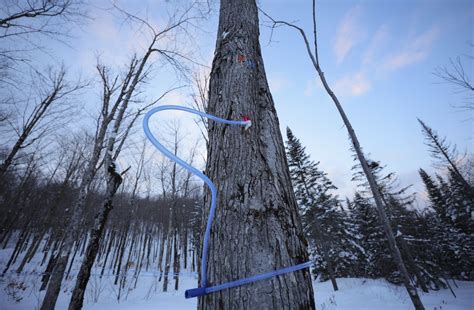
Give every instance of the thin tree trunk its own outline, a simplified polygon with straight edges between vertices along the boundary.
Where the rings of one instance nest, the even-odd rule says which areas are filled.
[[[159,273],[160,271],[159,280],[157,281],[161,281],[163,273],[163,257],[164,253],[165,237],[166,237],[163,229],[161,232],[161,239],[159,252],[158,259],[158,263]]]
[[[48,284],[51,274],[56,263],[57,257],[54,253],[54,251],[52,251],[51,255],[44,273],[41,280],[42,284],[40,288],[40,292],[41,291],[45,290]]]
[[[39,233],[33,237],[33,240],[28,250],[24,256],[21,262],[16,271],[18,274],[22,273],[24,267],[29,260],[31,260],[32,256],[35,254],[40,242],[41,242],[43,235],[44,234]]]
[[[308,261],[307,243],[303,232],[286,160],[284,146],[278,120],[266,78],[259,42],[258,14],[255,0],[221,0],[219,26],[216,48],[210,80],[208,113],[227,119],[238,119],[247,114],[252,121],[252,127],[246,132],[242,128],[209,122],[209,144],[206,173],[219,189],[216,213],[210,236],[207,265],[208,286],[222,283],[302,263]],[[201,297],[198,302],[198,309],[252,309],[256,307],[263,309],[315,309],[315,304],[310,274],[308,268],[281,276],[217,292]],[[206,200],[208,206],[210,196],[207,192]]]
[[[405,240],[402,235],[397,235],[397,238],[401,248],[405,255],[406,260],[408,264],[411,268],[410,268],[414,274],[420,287],[422,288],[423,292],[428,293],[428,289],[419,269],[411,253]]]
[[[102,278],[106,267],[107,262],[111,249],[113,242],[115,238],[115,231],[112,231],[112,233],[109,241],[104,260],[100,276],[100,278]]]
[[[182,240],[183,249],[184,263],[184,270],[188,269],[187,268],[188,262],[188,232],[187,228],[184,228],[185,232],[184,233],[184,240]]]
[[[41,310],[54,310],[56,304],[57,298],[59,295],[60,290],[63,276],[67,265],[69,253],[63,254],[65,253],[60,253],[57,259],[50,277],[48,284],[46,295],[43,301],[41,306]]]
[[[170,208],[168,226],[167,241],[167,245],[165,263],[164,273],[163,288],[163,292],[167,292],[168,284],[168,277],[171,261],[171,257],[173,242],[173,231],[172,231],[174,203],[173,203]]]
[[[55,306],[66,266],[63,262],[66,261],[75,239],[82,227],[82,219],[87,196],[94,177],[108,127],[115,115],[121,101],[117,100],[109,112],[109,107],[112,91],[108,86],[105,69],[98,66],[99,73],[104,81],[104,90],[102,106],[102,119],[98,128],[91,157],[84,172],[79,189],[79,194],[76,200],[70,208],[72,213],[63,233],[64,241],[60,253],[59,264],[55,266],[50,283],[54,283],[54,285],[59,285],[59,288],[56,287],[48,288],[43,301],[42,310],[53,310]],[[122,86],[122,91],[119,100],[124,95],[131,77],[127,77]]]
[[[112,200],[120,184],[120,183],[113,182],[117,180],[115,178],[108,190],[108,195],[103,207],[96,216],[93,230],[91,231],[91,235],[84,259],[78,274],[75,287],[71,299],[68,310],[81,309],[83,305],[83,301],[86,287],[89,280],[92,267],[96,257],[100,242],[109,212],[113,209]]]
[[[364,173],[368,181],[376,205],[379,218],[388,241],[393,258],[402,276],[403,282],[406,288],[408,294],[413,304],[417,310],[425,309],[418,295],[416,288],[412,285],[404,262],[399,249],[396,243],[395,238],[385,211],[382,197],[377,185],[374,177],[368,165],[355,132],[340,102],[328,84],[324,74],[319,64],[317,40],[316,27],[316,15],[315,0],[313,0],[313,21],[314,43],[314,55],[311,49],[309,42],[303,29],[287,22],[281,21],[276,21],[267,15],[275,24],[283,24],[293,28],[299,31],[303,38],[305,43],[307,52],[311,60],[314,67],[317,72],[326,91],[334,103],[338,111],[349,134],[350,138],[358,159],[361,164]]]
[[[68,278],[70,273],[72,269],[73,263],[78,252],[80,247],[80,241],[82,240],[78,240],[75,247],[74,246],[73,254],[70,260],[69,267],[66,272],[66,279]]]
[[[2,277],[4,276],[12,264],[14,264],[19,253],[20,253],[24,243],[27,242],[29,234],[29,230],[25,227],[24,227],[21,234],[11,255],[2,273]]]
[[[179,244],[181,242],[180,238],[178,238],[179,235],[177,230],[175,231],[174,250],[174,257],[173,268],[175,284],[175,290],[177,291],[179,287],[179,281],[180,263],[180,252],[181,252]]]
[[[374,198],[378,214],[392,253],[393,258],[402,276],[402,278],[408,294],[413,304],[417,310],[425,309],[418,295],[416,288],[411,284],[409,275],[399,249],[396,243],[395,238],[386,214],[384,208],[380,192],[377,187],[375,179],[368,165],[355,132],[338,99],[330,88],[320,67],[318,64],[316,68],[323,84],[323,85],[335,104],[340,114],[347,129],[357,156],[360,162],[365,175],[367,179]]]

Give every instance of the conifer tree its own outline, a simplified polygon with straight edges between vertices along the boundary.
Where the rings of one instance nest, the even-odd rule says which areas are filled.
[[[311,254],[316,263],[314,271],[323,280],[331,279],[335,287],[335,277],[346,277],[352,275],[356,265],[360,250],[355,246],[354,237],[347,232],[352,230],[347,226],[348,222],[337,197],[330,192],[336,189],[325,173],[318,168],[319,163],[312,161],[299,140],[293,134],[291,130],[287,127],[287,142],[286,146],[288,162],[293,186],[303,220],[305,231],[311,244]]]
[[[429,207],[433,210],[426,215],[427,220],[430,224],[429,229],[427,233],[433,253],[431,262],[434,262],[443,272],[445,277],[452,277],[460,279],[473,279],[472,271],[474,267],[472,260],[472,220],[470,213],[472,209],[472,202],[471,197],[465,189],[464,184],[457,179],[457,174],[450,170],[449,180],[447,181],[442,177],[437,174],[437,182],[421,168],[419,172],[425,186],[429,200]]]
[[[458,155],[455,145],[451,145],[445,138],[441,138],[436,131],[431,128],[425,124],[422,120],[418,119],[419,122],[422,128],[422,131],[425,136],[426,140],[426,144],[429,148],[430,153],[433,158],[441,164],[449,169],[450,173],[457,181],[465,193],[464,195],[467,195],[474,199],[474,188],[467,180],[460,170],[457,163]]]
[[[440,217],[442,220],[447,221],[446,211],[447,205],[445,197],[442,193],[440,188],[438,185],[426,171],[420,168],[419,170],[419,174],[425,186],[428,196],[430,203],[430,207],[432,207]]]
[[[474,196],[471,196],[467,190],[462,179],[459,178],[457,173],[453,169],[449,169],[449,187],[445,189],[449,191],[450,202],[448,211],[452,222],[455,227],[459,229],[466,234],[471,235],[474,231],[474,222],[471,215],[474,210]]]
[[[360,236],[360,244],[364,250],[364,259],[360,262],[365,277],[373,278],[384,277],[394,282],[398,282],[398,278],[397,269],[393,262],[384,233],[377,215],[375,208],[368,198],[363,197],[359,192],[356,192],[352,204],[351,213]]]
[[[439,281],[431,265],[418,256],[425,257],[429,250],[426,243],[420,242],[423,238],[415,228],[419,219],[413,205],[415,200],[414,193],[409,195],[408,190],[410,186],[404,187],[400,187],[396,174],[392,172],[384,173],[384,167],[378,162],[369,160],[369,165],[371,169],[382,197],[392,230],[396,236],[396,240],[401,250],[402,256],[413,279],[426,293],[428,290],[426,282]],[[374,265],[375,268],[384,268],[374,273],[382,276],[395,283],[399,283],[402,281],[400,273],[396,270],[389,272],[388,268],[384,267],[385,263],[383,259],[377,261],[382,261],[384,265]],[[365,198],[371,199],[370,189],[360,168],[356,166],[359,170],[356,171],[353,179],[361,182],[360,187]],[[424,268],[419,268],[421,264]],[[379,246],[384,245],[381,242]],[[380,254],[375,253],[376,256]]]

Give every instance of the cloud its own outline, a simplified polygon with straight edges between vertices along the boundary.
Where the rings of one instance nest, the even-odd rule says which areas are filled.
[[[268,80],[269,85],[272,92],[278,92],[288,86],[290,82],[289,81],[287,78],[279,76],[270,76]]]
[[[306,83],[306,88],[305,86],[304,95],[307,97],[312,97],[316,90],[324,90],[324,86],[323,86],[321,81],[320,81],[319,77],[316,77],[316,78],[308,80]]]
[[[363,58],[363,64],[366,65],[375,63],[376,61],[375,56],[376,58],[376,53],[380,51],[384,46],[388,40],[389,36],[388,26],[387,25],[383,25],[378,28],[368,46],[368,47],[365,52]]]
[[[336,56],[336,60],[338,64],[342,62],[351,49],[363,38],[362,29],[359,24],[358,20],[361,14],[361,6],[355,6],[348,11],[345,15],[340,24],[337,31],[335,43],[334,47],[334,51]]]
[[[404,67],[421,61],[425,59],[429,54],[431,50],[433,44],[439,36],[440,32],[438,27],[432,27],[431,29],[411,39],[409,43],[399,52],[392,54],[388,56],[384,63],[384,67],[391,70],[396,70]]]
[[[335,92],[344,96],[357,96],[361,95],[365,93],[371,89],[372,83],[367,78],[365,73],[359,71],[358,73],[346,76],[340,79],[334,83]]]

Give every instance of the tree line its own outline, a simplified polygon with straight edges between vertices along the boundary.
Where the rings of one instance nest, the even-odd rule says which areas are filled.
[[[408,193],[409,187],[401,187],[394,172],[386,172],[386,168],[378,161],[369,160],[369,165],[383,198],[385,210],[413,283],[426,292],[451,287],[448,279],[473,280],[472,245],[472,218],[471,214],[474,203],[471,184],[467,180],[472,178],[472,165],[469,161],[459,164],[454,155],[454,149],[432,129],[420,120],[421,127],[431,152],[440,162],[438,173],[433,177],[420,167],[419,173],[427,193],[426,205],[421,208],[416,206],[414,193]],[[389,248],[376,212],[372,195],[359,165],[353,167],[353,180],[359,184],[352,198],[341,199],[333,193],[336,187],[318,166],[318,162],[312,160],[299,140],[288,127],[286,148],[293,185],[300,209],[305,231],[310,242],[310,250],[315,261],[314,274],[322,280],[332,280],[334,289],[338,290],[335,278],[342,277],[384,278],[393,283],[400,284],[402,280]]]
[[[86,287],[92,275],[113,276],[119,299],[137,284],[140,274],[152,271],[164,292],[174,280],[174,290],[179,289],[179,277],[183,270],[199,271],[201,240],[209,199],[208,192],[187,173],[149,150],[145,141],[136,138],[137,123],[145,111],[176,89],[170,88],[151,100],[143,95],[155,72],[165,65],[188,78],[188,64],[195,63],[176,42],[181,42],[196,21],[208,15],[208,4],[193,2],[187,9],[176,12],[162,29],[114,5],[115,11],[147,33],[146,48],[132,55],[122,67],[113,67],[98,59],[93,80],[71,79],[65,68],[36,68],[27,60],[31,46],[45,36],[67,38],[54,21],[79,22],[86,18],[81,1],[18,1],[5,8],[0,23],[0,41],[19,39],[28,42],[19,50],[9,43],[0,48],[0,79],[4,104],[10,108],[1,111],[0,124],[8,146],[1,149],[0,184],[0,247],[13,249],[0,275],[22,274],[35,257],[40,256],[41,290],[47,290],[40,309],[54,309],[64,279],[76,275],[69,308],[82,308]],[[425,291],[451,287],[450,279],[472,280],[472,166],[469,160],[460,165],[456,149],[420,120],[429,150],[438,163],[438,174],[430,175],[421,168],[419,172],[426,188],[428,205],[423,209],[415,208],[415,198],[384,165],[365,154],[343,106],[327,82],[318,57],[315,0],[313,4],[314,49],[302,28],[284,21],[277,21],[261,10],[275,27],[284,25],[295,29],[301,34],[316,73],[336,107],[348,132],[355,160],[353,179],[359,186],[354,195],[343,200],[334,194],[336,187],[306,152],[302,143],[287,129],[286,155],[264,69],[258,38],[258,8],[255,1],[223,1],[214,62],[209,79],[199,83],[193,101],[198,108],[227,119],[246,115],[262,124],[245,133],[204,121],[204,137],[207,147],[206,174],[218,184],[222,216],[217,217],[211,238],[210,258],[217,261],[222,255],[229,258],[229,266],[222,264],[209,268],[211,282],[225,282],[246,273],[293,265],[306,258],[305,239],[309,240],[309,253],[315,263],[314,274],[322,280],[330,279],[336,291],[338,277],[385,278],[394,283],[403,283],[416,309],[424,309],[415,287]],[[252,297],[244,301],[233,291],[201,298],[199,308],[213,308],[220,301],[243,307],[248,303],[275,304],[275,295],[282,306],[298,302],[305,308],[314,308],[310,276],[306,270],[294,274],[298,279],[296,287],[274,285],[274,295],[259,294],[267,289],[262,283],[240,288]],[[92,84],[97,91],[93,111],[88,111],[88,128],[61,135],[57,129],[67,126],[78,112],[77,101]],[[197,141],[186,152],[182,130],[172,126],[168,138],[171,151],[193,163],[200,162]],[[442,70],[437,73],[446,80],[465,87],[470,84],[463,71],[458,75]],[[22,76],[28,76],[29,92],[18,91]],[[273,258],[264,260],[253,254],[258,250]],[[237,258],[234,246],[242,253]]]

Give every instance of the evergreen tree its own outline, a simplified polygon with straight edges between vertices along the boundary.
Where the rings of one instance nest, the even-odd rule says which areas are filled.
[[[390,253],[387,241],[376,212],[375,208],[369,199],[356,192],[351,207],[351,215],[354,220],[356,228],[360,235],[360,244],[364,250],[364,260],[360,262],[363,266],[361,266],[365,277],[374,278],[384,277],[394,282],[399,283],[398,277],[399,275]]]
[[[429,243],[425,243],[424,232],[416,229],[417,225],[424,219],[419,217],[415,209],[414,204],[415,198],[414,194],[407,193],[410,186],[400,187],[396,174],[392,172],[384,173],[384,167],[379,162],[369,161],[370,166],[383,200],[392,230],[396,236],[397,243],[401,249],[401,253],[413,280],[427,293],[428,288],[426,282],[438,283],[439,281],[437,273],[438,267],[425,259],[432,256]],[[376,259],[370,259],[381,263],[372,265],[376,270],[371,275],[386,277],[390,281],[396,283],[400,283],[402,279],[400,274],[393,264],[390,264],[385,260],[391,256],[386,256],[382,247],[387,246],[380,239],[376,246],[372,245],[365,249],[369,251],[369,258],[375,255]],[[360,185],[362,196],[372,203],[370,192],[367,183],[363,177],[362,171],[356,166],[353,179],[362,182]],[[378,242],[375,238],[372,243]],[[374,250],[380,252],[371,252]]]
[[[444,167],[447,167],[451,175],[455,178],[457,183],[459,183],[460,189],[465,192],[463,195],[471,197],[471,200],[474,199],[474,188],[467,180],[459,168],[457,163],[458,157],[458,153],[455,146],[451,145],[445,138],[441,138],[436,131],[429,127],[422,121],[418,119],[426,139],[426,144],[429,148],[431,156],[440,164]]]
[[[473,251],[472,248],[473,240],[471,211],[472,209],[472,202],[471,197],[465,189],[464,184],[457,178],[457,174],[450,170],[449,180],[447,181],[442,177],[437,174],[437,182],[422,169],[420,169],[420,175],[425,185],[426,190],[428,194],[430,211],[426,213],[427,222],[431,223],[425,233],[430,242],[433,253],[431,262],[439,267],[441,273],[446,277],[452,277],[462,279],[473,279],[472,271],[474,268],[472,255]]]
[[[440,218],[444,221],[448,222],[446,212],[447,205],[446,198],[443,194],[438,184],[432,179],[430,175],[428,175],[426,171],[420,168],[419,170],[419,174],[425,186],[428,197],[430,202],[430,206],[434,209]]]
[[[474,223],[471,215],[474,210],[474,200],[473,198],[466,189],[462,179],[459,178],[457,173],[453,169],[449,169],[449,186],[447,189],[449,192],[450,202],[448,211],[452,222],[455,227],[459,229],[464,233],[470,235],[474,232],[473,227]]]
[[[303,220],[304,228],[310,242],[310,251],[316,264],[314,271],[320,276],[321,280],[326,280],[331,277],[331,272],[336,277],[343,277],[352,276],[356,268],[361,251],[357,248],[357,244],[354,240],[345,214],[337,197],[330,192],[336,189],[325,173],[318,168],[319,163],[312,161],[299,140],[293,134],[291,130],[287,127],[287,139],[286,150],[292,183]]]

